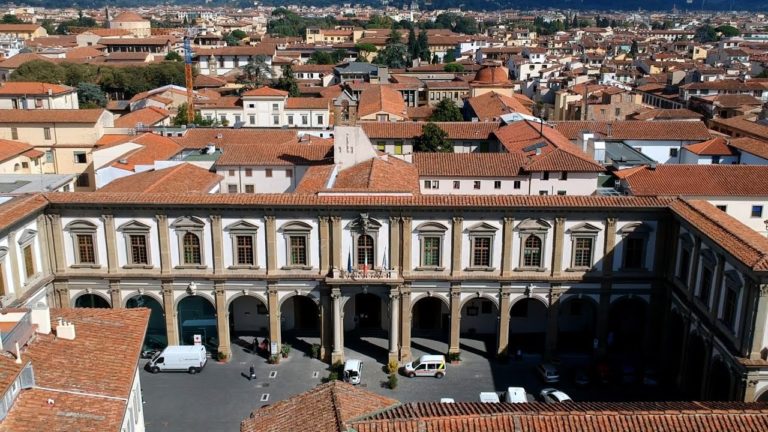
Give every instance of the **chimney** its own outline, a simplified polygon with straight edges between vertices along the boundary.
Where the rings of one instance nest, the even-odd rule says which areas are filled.
[[[64,321],[61,317],[59,317],[58,324],[56,328],[56,337],[67,340],[75,340],[75,327],[73,323],[68,322]]]
[[[47,304],[40,302],[31,308],[31,320],[32,324],[37,326],[36,331],[42,334],[51,334],[51,325],[50,310]]]
[[[610,122],[606,124],[606,136],[608,137],[612,137],[612,122],[611,124]]]

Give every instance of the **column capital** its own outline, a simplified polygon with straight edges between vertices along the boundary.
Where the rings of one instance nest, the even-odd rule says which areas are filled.
[[[215,214],[211,215],[209,215],[209,219],[211,222],[216,221],[220,221],[221,219],[221,215]]]
[[[509,216],[505,216],[504,218],[503,216],[503,223],[506,224],[512,224],[514,221],[515,220],[514,217]]]
[[[400,221],[401,217],[397,216],[389,216],[389,220],[391,224],[394,224]]]
[[[155,219],[159,222],[167,221],[167,215],[165,214],[156,214],[155,217]]]
[[[456,224],[462,223],[464,219],[463,217],[459,216],[455,216],[451,218],[453,223]]]
[[[330,220],[334,223],[339,223],[341,221],[341,217],[339,216],[330,216]]]
[[[330,218],[329,216],[318,216],[318,220],[322,223],[328,223],[328,222]]]
[[[412,222],[412,219],[414,219],[410,216],[402,216],[398,218],[404,222],[404,223],[408,223]]]
[[[615,217],[607,217],[606,220],[606,225],[611,226],[611,225],[615,226],[617,222],[617,218]]]
[[[334,300],[342,298],[341,297],[341,292],[340,288],[332,288],[331,291],[330,297]]]
[[[411,288],[410,284],[403,284],[398,287],[400,291],[401,295],[410,295],[412,291],[411,292]]]
[[[104,222],[110,221],[114,220],[114,215],[110,214],[103,214],[100,216],[100,220]]]
[[[507,288],[502,288],[500,291],[499,296],[500,294],[500,299],[508,299],[511,295],[511,289]]]
[[[559,217],[555,217],[555,223],[561,225],[565,223],[566,219],[566,218],[562,216],[557,216]]]
[[[273,215],[265,215],[264,217],[265,221],[272,222],[274,222],[275,218],[275,216]]]
[[[760,297],[764,297],[768,296],[768,284],[760,284],[759,287],[759,291]]]

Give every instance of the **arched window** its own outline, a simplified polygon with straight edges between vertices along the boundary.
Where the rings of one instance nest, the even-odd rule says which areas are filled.
[[[186,233],[183,237],[183,254],[184,264],[187,265],[201,264],[201,256],[200,241],[199,237],[195,234],[191,233]]]
[[[373,239],[370,235],[365,234],[358,236],[357,243],[357,262],[358,266],[366,265],[370,268],[374,266],[374,243]]]
[[[541,267],[542,241],[537,235],[529,235],[524,243],[523,256],[523,267]]]

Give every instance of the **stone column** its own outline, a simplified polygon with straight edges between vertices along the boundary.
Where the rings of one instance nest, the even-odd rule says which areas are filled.
[[[399,312],[400,305],[399,304],[399,295],[398,288],[396,286],[390,290],[390,323],[389,346],[389,350],[388,361],[398,361],[399,357],[399,327],[400,323]]]
[[[267,274],[272,274],[277,270],[276,241],[276,225],[274,216],[269,215],[265,217],[265,227],[266,247],[267,269]]]
[[[401,218],[402,222],[402,272],[401,277],[410,276],[413,267],[412,250],[412,217],[409,216]]]
[[[19,266],[19,257],[17,235],[16,237],[17,231],[10,231],[8,234],[8,251],[7,255],[10,265],[7,267],[10,271],[10,276],[16,293],[20,294],[23,292],[23,288],[21,284],[21,278]],[[68,301],[65,306],[62,303],[60,307],[70,307]]]
[[[58,307],[66,309],[71,307],[71,303],[68,286],[67,282],[60,281],[53,283],[56,300]]]
[[[711,365],[712,355],[712,345],[713,343],[711,334],[704,340],[705,346],[705,355],[700,385],[698,393],[698,397],[694,400],[706,400],[710,382]]]
[[[497,348],[497,354],[501,357],[506,357],[508,354],[509,332],[510,316],[510,301],[511,287],[507,286],[502,286],[499,299],[499,320]]]
[[[462,265],[461,261],[462,251],[462,245],[463,217],[452,217],[452,243],[451,276],[459,276],[462,272]]]
[[[744,397],[744,402],[754,402],[757,396],[756,391],[756,387],[759,381],[759,374],[756,370],[748,373],[746,377]]]
[[[342,240],[342,236],[341,217],[337,216],[331,216],[331,232],[332,238],[331,247],[332,245],[331,254],[331,266],[337,269],[344,269],[345,265],[342,258],[342,252],[341,248]]]
[[[501,270],[501,277],[508,277],[512,275],[512,261],[514,218],[510,217],[503,217],[503,234],[502,247]]]
[[[277,287],[269,282],[267,289],[268,291],[268,304],[269,326],[269,336],[270,342],[277,343],[277,347],[278,353],[281,349],[281,317],[279,305],[278,292]]]
[[[678,375],[676,378],[676,385],[678,389],[682,389],[687,370],[687,364],[688,344],[690,333],[690,318],[687,316],[683,316],[683,335],[681,344],[683,348],[681,351],[680,361],[680,365],[678,369]]]
[[[320,263],[319,267],[320,275],[324,276],[328,274],[330,269],[329,261],[330,257],[330,241],[329,220],[329,216],[321,216],[318,218],[319,224],[319,237]]]
[[[122,298],[120,284],[120,280],[109,280],[109,291],[111,302],[112,308],[123,308],[122,302]]]
[[[324,361],[329,362],[332,349],[333,327],[333,318],[332,307],[329,289],[323,288],[321,291],[320,303],[321,319],[321,325],[320,358]]]
[[[47,275],[51,275],[55,267],[51,261],[51,252],[53,252],[53,244],[51,238],[51,232],[46,215],[40,214],[36,219],[38,231],[41,235],[39,237],[40,241],[42,269],[41,269],[43,274]]]
[[[179,345],[179,337],[177,321],[176,317],[177,313],[175,303],[173,287],[171,281],[162,281],[162,289],[163,305],[166,325],[168,344],[171,345]]]
[[[62,228],[60,216],[59,214],[48,214],[50,230],[53,247],[55,271],[57,275],[66,272],[67,266],[64,248],[63,228]]]
[[[401,310],[400,316],[401,320],[401,336],[400,357],[400,361],[405,362],[412,360],[411,359],[411,287],[407,283],[406,285],[401,286],[400,292],[401,296],[400,304]]]
[[[701,245],[701,239],[697,236],[695,239],[693,248],[690,259],[691,260],[690,267],[690,271],[688,275],[688,280],[686,281],[688,298],[692,298],[698,274],[700,257],[699,256]]]
[[[763,348],[763,342],[766,326],[766,322],[768,319],[768,284],[761,284],[757,286],[758,290],[757,304],[754,329],[752,337],[751,346],[749,357],[752,360],[757,360],[761,358],[761,351]]]
[[[452,284],[450,290],[450,334],[449,353],[460,353],[460,331],[461,309],[461,284]]]
[[[389,216],[390,227],[389,238],[389,264],[390,268],[397,270],[398,274],[402,275],[400,259],[400,251],[401,247],[400,240],[400,217]]]
[[[562,293],[559,289],[559,286],[555,287],[554,284],[550,291],[549,299],[550,301],[547,318],[548,319],[545,343],[545,357],[550,359],[555,355],[557,347],[558,325],[559,300]]]
[[[333,349],[331,357],[331,363],[342,362],[344,361],[344,352],[342,339],[343,321],[341,306],[341,292],[339,288],[332,288],[331,292],[331,296],[333,312]]]
[[[221,216],[219,215],[210,215],[211,230],[213,261],[213,274],[219,274],[225,272],[224,257],[223,230]]]
[[[229,323],[229,313],[227,305],[225,288],[222,282],[217,281],[215,284],[215,289],[216,315],[218,339],[218,349],[219,354],[224,356],[227,360],[231,358]]]
[[[604,255],[603,264],[603,275],[607,277],[613,275],[613,271],[616,237],[616,227],[617,219],[614,217],[607,217],[605,223]]]
[[[167,216],[163,214],[157,214],[156,218],[159,236],[160,264],[162,274],[170,274],[172,266],[170,247],[170,239],[169,226]]]
[[[610,280],[603,280],[601,284],[599,302],[597,314],[596,336],[598,339],[598,354],[601,355],[605,354],[607,348],[608,326],[608,321],[610,310],[610,296],[612,288],[612,284]]]
[[[563,255],[564,235],[564,231],[565,217],[556,217],[555,220],[553,244],[552,276],[556,276],[560,275],[562,268]]]
[[[119,266],[117,244],[117,237],[114,219],[114,216],[110,214],[105,214],[101,217],[103,222],[105,233],[108,273],[115,273],[119,272]]]

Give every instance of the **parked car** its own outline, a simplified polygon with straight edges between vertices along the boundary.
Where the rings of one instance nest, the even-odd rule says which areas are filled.
[[[439,379],[444,377],[446,372],[446,365],[445,356],[441,355],[422,355],[418,360],[408,363],[404,366],[404,371],[405,375],[412,378],[418,376],[432,376]]]
[[[540,364],[537,368],[538,373],[544,382],[549,383],[554,383],[559,382],[560,378],[560,374],[557,367],[550,363]]]
[[[161,371],[186,371],[191,374],[195,374],[201,372],[207,361],[207,354],[204,346],[200,345],[192,345],[180,346],[168,346],[163,351],[156,354],[146,365],[147,370],[153,373],[157,373]]]
[[[363,363],[361,360],[353,359],[348,359],[345,363],[343,369],[343,379],[344,381],[354,385],[360,384],[361,380],[362,373],[363,367]]]
[[[440,403],[455,403],[455,400],[453,398],[449,398],[445,397],[440,399]]]
[[[574,374],[574,383],[577,385],[581,386],[585,386],[590,384],[590,379],[589,375],[586,370],[582,369],[577,369]]]
[[[540,398],[543,402],[548,403],[554,403],[571,402],[572,400],[567,394],[561,391],[554,388],[546,388],[541,390],[540,394]]]
[[[501,401],[500,400],[497,393],[493,392],[481,392],[479,395],[479,399],[481,403],[498,403]]]
[[[528,402],[527,398],[527,394],[525,388],[521,387],[508,387],[507,391],[503,395],[504,401],[508,403],[524,403]]]

